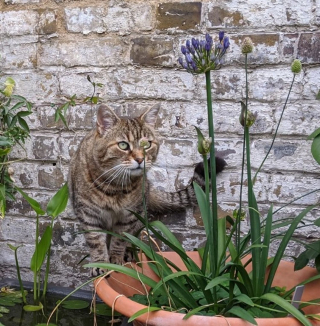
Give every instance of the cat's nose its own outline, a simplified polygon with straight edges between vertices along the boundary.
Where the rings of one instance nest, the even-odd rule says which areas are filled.
[[[141,158],[137,157],[139,158],[135,158],[135,160],[139,165],[143,162],[144,158]]]

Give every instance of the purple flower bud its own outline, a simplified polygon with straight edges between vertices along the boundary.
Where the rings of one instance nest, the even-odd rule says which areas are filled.
[[[188,66],[187,63],[183,62],[183,65],[182,65],[184,69],[188,70]]]
[[[230,43],[229,38],[227,37],[225,37],[223,41],[224,41],[224,42],[223,46],[225,50],[229,47]]]
[[[190,46],[191,44],[189,39],[188,41],[187,39],[186,44],[187,49],[191,50],[190,49]]]
[[[205,50],[208,52],[211,50],[212,44],[208,42],[206,42],[205,46]]]
[[[201,50],[205,49],[206,41],[202,40],[200,42],[200,48]]]
[[[196,71],[197,69],[197,67],[194,61],[192,61],[191,64],[193,70]]]
[[[191,44],[189,51],[190,49],[190,53],[194,55],[195,54],[195,50],[193,46]]]
[[[187,51],[186,47],[183,45],[182,44],[181,49],[182,54],[186,55]]]
[[[223,40],[224,36],[224,31],[220,31],[219,34],[219,38],[220,42]]]
[[[195,50],[197,50],[199,47],[199,40],[198,40],[194,38],[192,38],[192,44]]]
[[[193,61],[190,54],[189,53],[185,53],[187,54],[185,55],[187,63],[192,63]]]
[[[205,37],[206,39],[207,44],[208,43],[212,43],[212,37],[207,33],[206,33]]]
[[[180,56],[178,59],[179,64],[183,67],[183,60]]]

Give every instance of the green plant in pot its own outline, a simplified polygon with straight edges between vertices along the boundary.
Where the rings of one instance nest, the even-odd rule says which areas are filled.
[[[95,281],[96,289],[100,297],[117,310],[131,317],[137,325],[188,325],[187,320],[192,325],[271,325],[271,318],[276,318],[280,323],[272,322],[272,325],[320,325],[320,308],[316,307],[320,299],[320,295],[308,292],[320,284],[320,277],[315,269],[309,268],[293,273],[293,264],[282,261],[287,246],[297,228],[301,227],[301,222],[314,207],[308,207],[294,217],[278,220],[273,219],[275,212],[272,205],[265,216],[260,213],[253,188],[257,174],[268,155],[274,142],[278,128],[273,138],[272,144],[256,174],[252,175],[250,160],[250,128],[255,120],[255,116],[248,108],[248,55],[253,51],[253,44],[249,38],[244,38],[242,50],[245,60],[245,80],[246,98],[241,102],[240,115],[240,122],[244,129],[243,138],[243,152],[241,174],[241,193],[234,217],[218,218],[217,207],[217,193],[215,160],[210,160],[208,165],[207,156],[215,157],[214,142],[215,138],[211,91],[211,72],[221,67],[224,56],[229,46],[229,39],[220,31],[219,40],[215,45],[211,36],[207,34],[204,40],[193,39],[180,48],[185,59],[180,58],[179,62],[184,69],[193,74],[204,74],[206,81],[208,124],[209,135],[205,138],[198,128],[198,149],[203,158],[206,183],[204,190],[195,183],[194,188],[200,209],[207,238],[205,247],[193,253],[186,252],[172,232],[160,221],[149,221],[146,210],[144,216],[134,214],[146,226],[147,242],[126,233],[122,236],[145,255],[131,268],[108,263],[90,263],[87,267],[98,267],[119,273],[109,272],[107,279],[103,278]],[[296,75],[301,71],[301,62],[295,59],[291,67],[293,75],[292,81],[279,123],[285,110]],[[243,236],[240,231],[243,212],[245,207],[249,213],[250,228],[247,234]],[[160,252],[153,245],[155,239],[163,242],[173,253]],[[276,238],[280,243],[274,257],[268,258],[270,246]],[[306,289],[302,299],[295,290],[297,285],[305,285]],[[246,185],[248,195],[247,208],[244,204],[242,190]],[[286,273],[284,284],[278,274],[279,270]],[[226,234],[226,221],[231,224],[230,232]],[[125,275],[136,281],[131,284]],[[128,305],[136,300],[134,308]],[[125,296],[135,294],[130,300]],[[301,310],[308,304],[310,309]]]

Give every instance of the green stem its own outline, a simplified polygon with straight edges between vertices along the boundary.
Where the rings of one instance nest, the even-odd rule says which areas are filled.
[[[37,271],[38,267],[37,264],[38,258],[37,260],[38,247],[39,229],[39,216],[37,213],[36,222],[36,226],[35,243],[35,248],[36,252],[35,261],[36,267],[35,265],[34,280],[34,285],[33,283],[34,289],[33,288],[34,294],[34,300],[36,304],[37,302],[38,297],[37,284],[37,277],[38,273]]]
[[[209,232],[212,234],[211,239],[211,243],[209,244],[209,248],[210,269],[212,277],[218,276],[219,272],[218,262],[220,257],[219,252],[225,248],[218,248],[219,243],[218,236],[219,236],[218,229],[218,221],[217,198],[216,173],[215,151],[214,140],[213,110],[212,107],[211,84],[210,71],[205,72],[206,80],[207,107],[209,135],[212,141],[210,148],[210,163],[211,185],[212,223],[209,217]],[[216,303],[218,302],[216,290],[214,287],[213,292],[214,304],[215,302],[214,308],[216,312],[218,308]],[[210,205],[210,203],[207,204]]]
[[[27,304],[26,297],[22,281],[21,277],[19,264],[17,255],[17,251],[19,247],[17,248],[16,248],[14,252],[15,256],[15,260],[17,272],[17,275],[19,283],[21,293],[24,305],[25,304]]]
[[[210,148],[210,163],[211,185],[211,192],[212,214],[212,221],[211,225],[212,237],[212,242],[211,249],[209,253],[210,257],[210,263],[212,275],[216,276],[219,271],[217,264],[219,258],[218,253],[218,222],[217,199],[216,172],[215,152],[214,141],[214,135],[213,114],[212,103],[211,88],[211,84],[210,71],[205,72],[206,80],[207,106],[208,122],[209,132],[209,136],[212,140],[212,144]]]
[[[294,82],[296,74],[293,74],[293,78],[291,83],[287,97],[282,110],[280,118],[277,125],[275,133],[273,137],[271,145],[268,151],[258,169],[255,174],[253,181],[253,183],[255,183],[257,176],[266,160],[270,153],[275,141],[280,124],[286,107],[288,102],[289,98]]]
[[[47,256],[47,258],[46,267],[44,281],[42,297],[43,300],[45,298],[47,289],[49,273],[50,269],[50,265],[51,251],[51,243],[48,249]],[[53,230],[53,224],[54,218],[52,218],[51,223],[51,227]]]

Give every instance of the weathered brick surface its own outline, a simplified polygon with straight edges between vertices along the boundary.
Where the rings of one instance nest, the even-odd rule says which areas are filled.
[[[153,105],[161,103],[161,110],[156,124],[161,145],[158,158],[148,175],[154,186],[164,191],[175,191],[190,184],[195,164],[202,159],[197,152],[195,125],[208,135],[205,81],[204,75],[192,75],[180,69],[177,61],[181,47],[190,37],[201,38],[208,31],[218,41],[217,30],[224,29],[230,38],[231,45],[222,68],[212,73],[212,87],[216,151],[228,162],[226,170],[217,179],[219,216],[230,215],[238,206],[243,143],[243,129],[239,122],[240,102],[245,96],[244,57],[241,52],[241,45],[245,36],[252,37],[255,51],[249,55],[249,109],[257,114],[257,119],[251,130],[251,163],[254,169],[258,168],[272,141],[293,76],[289,66],[296,57],[303,61],[303,72],[297,76],[278,131],[278,138],[256,181],[255,190],[262,216],[266,216],[271,203],[278,209],[285,204],[315,189],[320,188],[320,168],[310,154],[311,141],[306,137],[319,127],[320,103],[315,98],[320,88],[319,50],[320,1],[276,0],[271,2],[263,0],[197,1],[184,0],[166,1],[151,0],[117,1],[9,0],[0,3],[1,71],[0,83],[10,76],[16,80],[16,92],[34,103],[34,113],[27,118],[31,131],[31,138],[26,141],[25,148],[15,147],[10,160],[25,159],[11,164],[15,171],[16,184],[37,200],[45,208],[49,200],[67,178],[69,161],[86,132],[94,126],[97,106],[83,102],[93,94],[93,88],[86,78],[104,85],[96,89],[102,102],[114,109],[117,114],[137,116]],[[15,245],[24,244],[18,251],[23,279],[33,280],[29,268],[34,245],[35,213],[18,194],[17,201],[8,203],[7,217],[0,221],[0,277],[16,277],[14,256],[7,243]],[[75,286],[85,280],[89,272],[77,264],[88,252],[83,235],[77,234],[79,226],[69,203],[67,210],[55,221],[50,281],[63,286]],[[191,250],[206,240],[199,209],[191,208],[184,213],[166,215],[162,218],[186,248]],[[295,216],[307,205],[319,205],[319,194],[315,192],[283,208],[273,218],[278,219]],[[55,123],[55,110],[76,94],[76,105],[66,111],[69,130],[61,122]],[[308,226],[297,230],[298,239],[319,239],[320,235],[318,227]],[[318,207],[307,215],[310,220],[318,219],[319,211]],[[300,253],[301,247],[290,244],[288,254]],[[44,229],[49,218],[41,217],[40,230]],[[249,229],[248,217],[242,224],[243,233]],[[246,188],[244,188],[244,207],[247,208]]]
[[[171,2],[167,3],[161,3],[158,5],[157,18],[157,29],[164,30],[172,28],[176,28],[181,30],[185,30],[194,29],[200,24],[202,3],[200,2]]]

